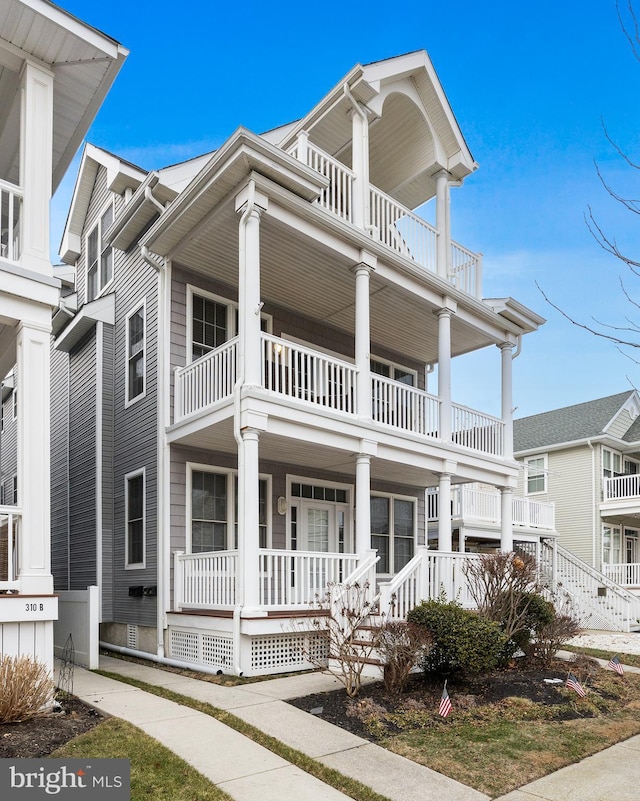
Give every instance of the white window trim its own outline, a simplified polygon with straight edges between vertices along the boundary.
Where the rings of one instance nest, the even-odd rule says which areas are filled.
[[[190,364],[195,361],[192,357],[193,347],[193,299],[194,295],[203,297],[214,302],[227,306],[229,315],[227,336],[228,341],[239,334],[235,329],[236,314],[238,310],[238,303],[226,297],[221,296],[199,287],[191,284],[186,284],[186,291],[186,364]],[[260,318],[266,321],[266,331],[271,334],[273,320],[272,316],[261,311]]]
[[[146,568],[146,520],[147,516],[146,509],[146,467],[141,467],[143,468],[127,473],[124,478],[125,510],[125,549],[124,553],[125,561],[125,570],[141,570]],[[128,551],[129,512],[128,508],[129,504],[128,481],[141,475],[143,478],[143,527],[142,525],[143,537],[142,547],[143,555],[143,561],[140,563],[128,563],[129,549]]]
[[[533,455],[524,459],[524,496],[543,495],[548,493],[548,453]],[[537,471],[542,472],[544,480],[544,489],[539,491],[529,492],[528,488],[529,470],[529,463],[534,460],[538,460],[543,459],[543,468],[535,468]]]
[[[17,392],[17,388],[14,388],[12,395],[12,420],[17,420],[18,413]]]
[[[601,542],[601,552],[600,557],[602,565],[607,564],[619,564],[619,562],[605,562],[604,557],[604,534],[606,528],[610,529],[610,556],[613,549],[614,532],[618,532],[620,552],[622,551],[624,546],[624,532],[625,530],[623,526],[619,524],[607,523],[603,523],[601,527],[601,534],[600,538]],[[622,553],[620,553],[620,557],[622,557]]]
[[[146,397],[147,383],[147,374],[146,370],[147,362],[147,321],[146,296],[131,309],[131,310],[126,316],[125,323],[125,408],[129,407]],[[141,309],[143,310],[143,363],[144,367],[143,378],[143,391],[139,394],[132,398],[128,398],[129,388],[129,362],[130,358],[129,347],[129,319]]]
[[[225,475],[227,479],[227,546],[226,550],[236,550],[233,546],[235,527],[235,483],[234,479],[238,474],[237,469],[225,468],[193,462],[186,462],[185,530],[185,553],[192,554],[191,528],[192,518],[192,472],[205,472]],[[259,480],[266,481],[267,487],[267,503],[265,512],[267,532],[267,548],[272,548],[272,475],[259,473]]]
[[[370,498],[379,497],[389,499],[389,520],[390,526],[389,537],[390,541],[389,558],[389,565],[391,569],[389,573],[379,573],[377,577],[384,576],[391,576],[395,575],[394,567],[395,559],[394,548],[395,534],[393,530],[394,526],[393,501],[398,500],[413,502],[413,556],[417,553],[418,541],[418,497],[416,496],[382,492],[378,491],[370,491]],[[374,536],[372,532],[371,536]]]
[[[392,368],[396,368],[414,376],[414,381],[413,388],[418,388],[418,371],[403,365],[397,362],[380,357],[379,357],[372,353],[370,357],[370,361],[374,361],[383,364],[387,365]],[[389,380],[397,380],[392,375]],[[379,377],[384,378],[384,375]]]
[[[98,230],[98,262],[97,266],[98,276],[98,282],[101,268],[101,252],[100,245],[102,237],[101,222],[102,218],[111,204],[112,210],[113,220],[115,220],[115,204],[113,196],[105,204],[97,216],[94,225],[91,226],[85,235],[85,302],[89,302],[88,291],[89,255],[88,244],[89,236],[96,227]],[[111,279],[101,288],[97,291],[95,296],[90,300],[96,300],[108,291],[114,282],[115,276],[115,258],[113,258]]]

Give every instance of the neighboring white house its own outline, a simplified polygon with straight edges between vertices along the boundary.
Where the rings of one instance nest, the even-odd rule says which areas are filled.
[[[640,397],[635,389],[622,393],[516,420],[514,424],[515,452],[524,467],[519,488],[528,499],[554,502],[559,542],[568,550],[616,583],[640,595]]]
[[[55,278],[49,254],[50,201],[128,52],[117,43],[46,0],[4,0],[0,5],[0,376],[7,376],[2,385],[2,428],[0,448],[4,464],[14,462],[10,474],[3,479],[0,501],[0,654],[33,656],[53,667],[53,622],[57,616],[57,599],[53,593],[50,552],[50,480],[49,437],[51,316],[58,303],[60,281]]]

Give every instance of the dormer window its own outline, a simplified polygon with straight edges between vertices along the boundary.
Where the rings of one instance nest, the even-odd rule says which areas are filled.
[[[104,234],[113,223],[113,207],[111,202],[100,217],[99,221],[92,229],[87,237],[86,253],[87,257],[87,302],[96,298],[112,280],[113,274],[113,252],[111,246],[105,241]]]

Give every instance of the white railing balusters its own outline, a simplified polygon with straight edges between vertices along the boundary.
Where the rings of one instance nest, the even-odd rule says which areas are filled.
[[[17,186],[0,179],[0,257],[9,261],[18,262],[21,256],[22,240],[21,222],[22,212],[22,190]]]
[[[640,563],[621,563],[603,564],[602,567],[603,572],[610,580],[623,587],[640,587]]]
[[[391,379],[371,374],[372,417],[374,421],[417,434],[437,438],[439,429],[439,421],[440,399],[423,391]]]
[[[640,499],[640,474],[632,474],[613,477],[604,479],[604,500],[630,499]]]
[[[20,544],[20,533],[21,511],[18,507],[10,506],[0,506],[0,591],[19,590],[18,571]]]
[[[455,519],[463,519],[467,521],[499,524],[501,520],[501,499],[500,492],[480,489],[467,485],[456,485],[451,488],[452,502],[452,514]],[[512,522],[514,526],[545,529],[543,530],[555,531],[555,505],[551,502],[544,502],[522,497],[512,497]],[[438,487],[430,487],[427,493],[427,520],[438,521]]]
[[[175,400],[174,415],[176,422],[190,415],[210,407],[218,402],[232,397],[236,376],[236,366],[238,337],[232,339],[186,366],[176,369],[174,386]]]
[[[452,441],[471,449],[499,456],[504,456],[504,422],[498,418],[487,415],[458,404],[452,404]]]

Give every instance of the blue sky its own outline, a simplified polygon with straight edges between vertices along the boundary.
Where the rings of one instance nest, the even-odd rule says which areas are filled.
[[[640,162],[640,64],[634,59],[616,18],[615,0],[539,0],[535,3],[465,0],[351,4],[333,2],[288,4],[285,8],[251,0],[238,4],[185,0],[180,4],[154,0],[113,0],[99,5],[93,0],[61,0],[62,7],[120,41],[131,52],[87,139],[150,170],[217,148],[240,124],[258,133],[304,115],[352,66],[419,49],[427,49],[479,168],[459,189],[452,190],[452,234],[457,241],[484,254],[484,296],[514,297],[549,320],[540,331],[524,338],[523,351],[514,364],[514,403],[517,417],[584,401],[640,385],[640,366],[612,345],[574,327],[545,302],[535,282],[566,312],[589,324],[594,317],[619,326],[634,311],[619,289],[618,277],[625,269],[597,245],[583,222],[589,204],[601,225],[631,253],[640,256],[640,224],[608,196],[598,180],[593,159],[617,192],[638,198],[638,173],[629,168],[606,140],[600,120],[623,150]],[[493,349],[454,363],[454,399],[490,413],[499,413],[499,353]],[[52,247],[57,251],[77,168],[77,158],[53,200]],[[633,294],[640,281],[629,277],[627,288]]]

